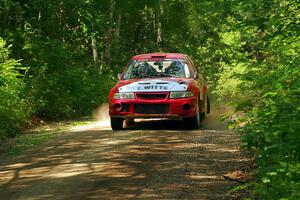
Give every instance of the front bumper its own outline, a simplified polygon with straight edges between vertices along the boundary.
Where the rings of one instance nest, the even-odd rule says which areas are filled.
[[[115,99],[111,99],[109,103],[109,115],[112,117],[120,117],[125,119],[132,118],[177,118],[192,117],[196,115],[197,107],[197,97],[184,98],[176,99],[171,99],[167,98],[158,100],[156,99],[147,100],[143,99],[135,99],[125,100]],[[143,110],[143,106],[146,108]],[[150,109],[153,107],[155,109]]]

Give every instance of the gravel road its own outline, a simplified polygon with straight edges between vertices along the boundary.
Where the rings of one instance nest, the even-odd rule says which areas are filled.
[[[225,124],[219,122],[211,115],[204,121],[201,130],[181,130],[182,125],[180,121],[168,121],[164,120],[139,122],[124,131],[112,131],[106,124],[83,126],[72,130],[67,134],[61,135],[41,146],[25,153],[24,155],[12,158],[7,158],[0,160],[0,199],[6,200],[13,199],[27,200],[62,199],[154,199],[243,199],[241,194],[228,194],[229,190],[238,183],[225,179],[221,176],[229,172],[246,168],[250,161],[248,156],[239,149],[239,136],[226,128]]]

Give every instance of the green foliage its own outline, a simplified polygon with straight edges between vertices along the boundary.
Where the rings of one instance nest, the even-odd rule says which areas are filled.
[[[39,1],[1,0],[0,5],[0,37],[4,38],[11,46],[11,54],[4,41],[0,39],[0,131],[0,140],[5,137],[15,135],[30,116],[38,116],[56,120],[87,115],[102,102],[106,101],[108,90],[116,80],[114,74],[121,72],[132,55],[143,53],[164,51],[190,54],[199,70],[206,78],[212,92],[220,103],[228,103],[245,113],[244,126],[240,129],[245,146],[253,151],[258,166],[257,173],[257,180],[251,185],[255,195],[260,199],[299,199],[299,176],[300,134],[299,113],[300,109],[299,34],[299,4],[296,0],[246,1],[237,0],[193,1],[176,0],[164,1],[159,0],[145,1],[136,0],[126,1],[109,0],[89,1],[82,0],[70,1]],[[28,66],[26,70],[20,66]]]
[[[261,199],[300,199],[300,133],[300,74],[299,69],[300,59],[299,55],[300,43],[300,38],[297,28],[300,22],[298,4],[294,1],[275,1],[271,4],[265,1],[240,3],[237,7],[239,14],[237,18],[237,25],[243,37],[244,45],[236,51],[243,52],[249,59],[238,59],[243,63],[247,63],[247,68],[243,73],[234,75],[240,80],[239,91],[248,91],[252,94],[251,98],[247,98],[240,107],[248,114],[245,119],[246,125],[239,130],[242,132],[242,140],[246,146],[253,151],[258,165],[257,179],[253,185],[254,194]]]
[[[56,72],[49,74],[44,74],[38,79],[34,79],[31,85],[34,91],[33,97],[34,95],[37,105],[37,114],[51,119],[61,119],[72,118],[90,114],[97,106],[106,101],[107,95],[109,90],[112,86],[114,80],[110,74],[102,75],[98,71],[93,68],[71,68],[62,73]]]
[[[258,166],[257,171],[257,180],[251,184],[254,196],[259,199],[299,199],[300,183],[299,173],[300,147],[300,73],[299,69],[300,61],[299,53],[300,46],[299,25],[300,21],[299,10],[299,3],[293,0],[283,1],[259,1],[231,1],[231,8],[225,21],[219,27],[219,36],[223,45],[218,46],[226,45],[227,54],[224,58],[226,62],[218,62],[219,70],[211,68],[212,72],[208,75],[216,80],[214,92],[219,102],[233,104],[237,110],[246,114],[246,118],[237,120],[239,124],[246,124],[238,130],[242,133],[241,139],[246,147],[254,153],[255,161]],[[215,46],[208,45],[199,49],[200,53],[211,59],[213,55],[208,51]],[[213,76],[213,72],[218,73]]]
[[[99,40],[104,31],[103,27],[109,14],[105,12],[109,6],[107,1],[52,1],[51,3],[42,1],[17,1],[5,0],[0,2],[0,34],[11,46],[12,55],[13,59],[9,59],[4,50],[1,42],[1,55],[4,63],[1,69],[1,120],[0,124],[1,132],[1,139],[8,136],[13,136],[21,132],[21,127],[31,121],[27,120],[33,116],[56,120],[89,115],[96,107],[107,99],[108,90],[116,79],[112,70],[104,68],[104,63],[93,63],[91,36],[95,36]],[[25,71],[21,66],[28,66]],[[102,46],[98,44],[98,50]]]
[[[5,42],[1,37],[0,39],[0,97],[1,95],[0,102],[0,141],[8,136],[13,136],[17,134],[20,130],[22,125],[27,119],[30,111],[27,106],[27,102],[22,93],[24,90],[24,84],[22,80],[21,76],[18,70],[23,70],[20,65],[20,62],[14,59],[10,58],[10,51]]]

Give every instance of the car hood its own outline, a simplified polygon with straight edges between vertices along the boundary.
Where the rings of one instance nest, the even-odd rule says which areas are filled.
[[[182,78],[166,77],[168,78],[162,77],[164,78],[156,78],[136,79],[124,80],[117,82],[119,83],[115,86],[117,87],[119,92],[155,92],[174,91],[185,91],[188,89],[188,85],[191,81],[191,79]]]

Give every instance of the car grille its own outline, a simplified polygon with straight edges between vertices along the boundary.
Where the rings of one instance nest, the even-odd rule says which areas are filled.
[[[136,95],[138,99],[142,99],[145,100],[149,99],[150,100],[161,99],[165,99],[167,97],[168,93],[137,93]]]
[[[122,103],[122,107],[121,112],[129,112],[129,104],[125,103]]]
[[[134,107],[135,113],[140,114],[164,114],[168,113],[169,105],[167,104],[134,104]]]

